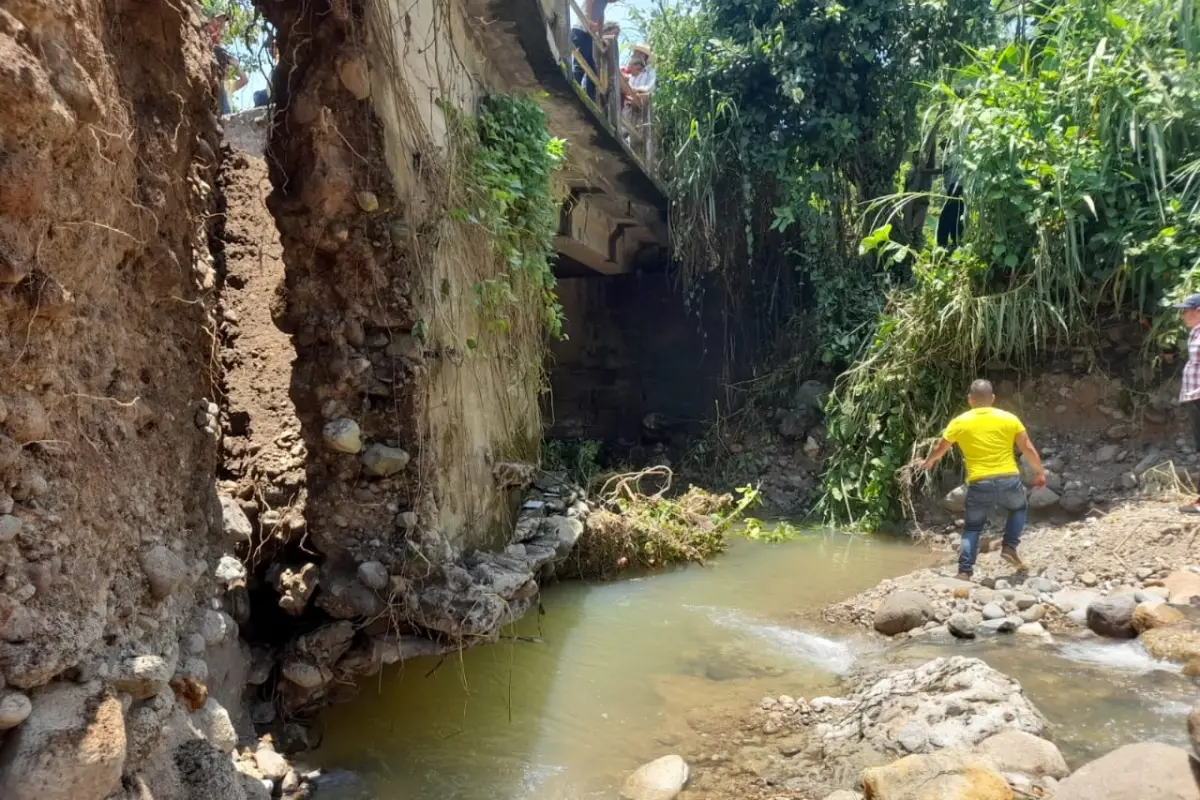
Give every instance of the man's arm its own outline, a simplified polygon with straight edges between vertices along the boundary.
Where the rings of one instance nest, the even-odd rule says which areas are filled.
[[[1035,470],[1035,476],[1033,480],[1033,486],[1037,488],[1044,488],[1047,483],[1043,465],[1039,454],[1026,431],[1022,431],[1016,435],[1016,444],[1021,453]]]
[[[928,471],[932,469],[949,450],[953,447],[953,443],[942,437],[933,450],[921,465],[921,469]]]
[[[594,0],[585,0],[584,6],[587,28],[597,33],[602,29],[603,21],[593,21],[594,7]]]

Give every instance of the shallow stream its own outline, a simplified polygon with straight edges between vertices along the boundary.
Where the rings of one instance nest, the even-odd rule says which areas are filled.
[[[551,800],[613,799],[624,776],[643,762],[676,748],[686,752],[696,735],[687,723],[701,715],[744,715],[764,695],[814,696],[837,692],[837,676],[862,658],[906,662],[957,653],[977,656],[1018,680],[1053,724],[1051,734],[1073,766],[1122,743],[1153,738],[1182,744],[1193,682],[1147,658],[1134,644],[1070,642],[1041,646],[1012,640],[924,642],[882,650],[864,637],[830,638],[804,630],[801,615],[937,560],[929,553],[896,540],[816,533],[782,545],[737,541],[718,562],[645,578],[602,584],[569,583],[551,587],[543,594],[543,614],[531,614],[497,646],[472,649],[454,657],[410,661],[365,685],[355,702],[330,709],[322,720],[322,744],[312,757],[323,767],[356,773],[337,796],[383,800]]]

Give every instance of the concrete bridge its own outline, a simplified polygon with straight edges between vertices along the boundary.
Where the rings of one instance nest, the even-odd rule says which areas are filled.
[[[489,0],[483,5],[481,17],[486,56],[502,73],[513,90],[540,93],[551,133],[568,141],[568,160],[562,175],[567,196],[560,213],[560,229],[555,244],[560,256],[557,268],[560,277],[585,276],[591,273],[616,275],[663,263],[667,242],[665,191],[653,174],[653,141],[649,106],[633,124],[622,118],[616,41],[593,35],[597,66],[592,76],[600,86],[593,102],[571,76],[570,24],[584,15],[576,0]]]

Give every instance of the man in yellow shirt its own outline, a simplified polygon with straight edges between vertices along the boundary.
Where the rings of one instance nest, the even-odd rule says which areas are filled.
[[[1014,444],[1035,470],[1033,485],[1040,488],[1047,484],[1040,457],[1021,422],[1014,414],[994,408],[995,396],[991,383],[981,379],[971,383],[968,399],[970,410],[956,417],[950,422],[937,445],[920,467],[928,471],[957,443],[967,466],[967,489],[965,509],[965,524],[959,552],[958,578],[966,580],[971,577],[978,552],[980,533],[993,506],[1002,506],[1008,513],[1001,553],[1003,559],[1021,571],[1025,568],[1016,550],[1027,519],[1027,498],[1014,452]]]

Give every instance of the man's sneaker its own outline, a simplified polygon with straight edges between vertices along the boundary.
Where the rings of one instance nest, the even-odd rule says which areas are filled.
[[[1001,556],[1003,560],[1015,568],[1020,571],[1024,571],[1026,566],[1019,556],[1016,547],[1002,546],[1001,551]]]
[[[956,580],[971,582],[971,575],[966,573],[960,572],[955,575]]]
[[[1200,514],[1200,499],[1195,502],[1187,505],[1181,506],[1177,509],[1180,513],[1195,514]]]

